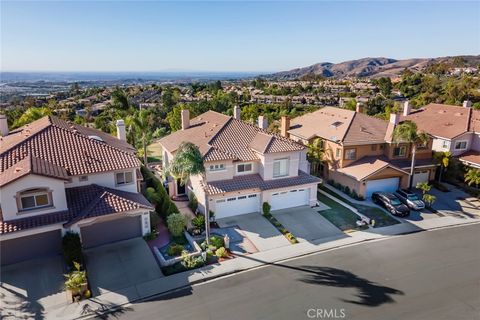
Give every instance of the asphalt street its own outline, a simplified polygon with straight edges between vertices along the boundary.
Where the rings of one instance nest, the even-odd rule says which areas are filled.
[[[243,319],[376,319],[387,320],[402,319],[463,320],[480,319],[480,224],[468,226],[416,233],[381,241],[371,242],[313,255],[237,274],[154,298],[150,301],[132,304],[104,317],[106,318],[137,319]]]

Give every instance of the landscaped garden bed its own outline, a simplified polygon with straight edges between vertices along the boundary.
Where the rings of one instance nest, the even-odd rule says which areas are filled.
[[[283,234],[291,244],[295,244],[299,242],[298,241],[296,237],[290,232],[272,215],[270,211],[271,208],[269,203],[264,201],[263,206],[263,215],[278,231]]]
[[[342,231],[362,229],[368,228],[368,226],[360,227],[357,226],[357,222],[360,218],[359,216],[347,208],[341,205],[335,201],[324,195],[318,192],[317,197],[319,201],[329,207],[330,209],[318,211],[319,214],[321,215]]]
[[[382,209],[365,205],[360,205],[352,202],[345,197],[321,185],[319,188],[329,194],[335,197],[343,202],[355,208],[362,214],[371,219],[375,220],[375,224],[372,226],[375,228],[388,226],[400,223],[400,222],[382,210]]]

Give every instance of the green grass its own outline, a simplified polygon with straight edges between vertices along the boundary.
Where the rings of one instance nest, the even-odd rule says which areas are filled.
[[[318,192],[317,197],[320,202],[326,205],[331,208],[326,210],[318,211],[320,215],[321,215],[341,230],[343,231],[357,228],[356,222],[359,217],[355,213],[331,199],[324,195]]]
[[[161,161],[162,157],[162,148],[159,142],[154,142],[147,147],[148,157],[149,161],[153,161],[151,162],[157,161]]]
[[[357,204],[350,201],[346,198],[320,185],[320,189],[357,209],[361,213],[371,219],[375,219],[375,228],[388,226],[400,223],[400,222],[379,208],[362,205]]]

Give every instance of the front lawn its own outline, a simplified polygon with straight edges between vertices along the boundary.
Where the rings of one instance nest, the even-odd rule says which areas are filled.
[[[361,213],[371,219],[375,220],[375,224],[374,228],[388,226],[400,223],[399,221],[395,219],[390,215],[379,208],[357,204],[350,201],[346,198],[322,186],[318,188],[333,196],[351,206],[355,208]],[[339,205],[344,208],[346,207]]]
[[[318,211],[318,213],[328,220],[342,231],[354,229],[358,229],[357,228],[356,222],[360,217],[350,210],[331,199],[324,195],[318,192],[317,197],[320,202],[330,207],[330,209]]]

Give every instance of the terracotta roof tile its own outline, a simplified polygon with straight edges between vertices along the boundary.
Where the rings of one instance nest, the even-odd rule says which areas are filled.
[[[461,161],[466,162],[477,167],[480,167],[480,151],[468,151],[460,156],[459,158]]]
[[[259,191],[276,189],[303,185],[313,183],[320,183],[322,179],[307,174],[300,170],[298,176],[286,178],[270,180],[263,180],[259,174],[246,175],[233,177],[235,178],[228,180],[213,181],[209,183],[204,188],[208,195],[212,195],[225,193],[242,190],[252,189],[256,189]]]
[[[100,216],[115,214],[120,214],[124,212],[143,208],[149,210],[154,210],[151,205],[140,193],[132,193],[104,187],[93,184],[87,186],[71,188],[66,189],[68,211],[46,214],[6,221],[0,219],[0,234],[3,234],[47,225],[63,223],[70,225],[83,219]]]
[[[0,173],[5,171],[28,156],[41,159],[53,165],[64,168],[69,175],[78,175],[103,172],[122,169],[138,167],[140,163],[133,150],[128,148],[128,144],[97,130],[70,124],[55,117],[44,117],[12,132],[7,137],[2,137],[0,141]],[[90,137],[92,135],[100,137],[103,141]]]

